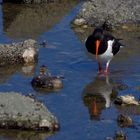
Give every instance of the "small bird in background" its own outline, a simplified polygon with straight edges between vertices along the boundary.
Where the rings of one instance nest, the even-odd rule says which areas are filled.
[[[121,47],[123,47],[123,45],[118,41],[121,39],[117,39],[113,36],[111,34],[105,33],[103,29],[101,28],[95,28],[95,29],[91,35],[89,35],[85,43],[85,45],[87,49],[87,50],[91,55],[95,55],[98,63],[98,72],[101,73],[103,72],[104,74],[108,74],[109,70],[109,66],[110,62],[114,56],[118,53]],[[102,63],[105,63],[106,64],[104,72],[102,69]]]

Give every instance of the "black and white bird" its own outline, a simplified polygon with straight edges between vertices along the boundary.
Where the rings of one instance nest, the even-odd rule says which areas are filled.
[[[98,70],[100,74],[102,71],[102,63],[106,63],[106,66],[104,72],[106,75],[109,71],[109,66],[110,62],[114,56],[115,55],[119,52],[120,48],[124,46],[119,42],[119,39],[117,39],[113,36],[110,34],[105,33],[103,29],[101,28],[95,28],[95,29],[91,35],[89,36],[88,37],[85,43],[85,45],[87,49],[88,52],[93,55],[96,55],[96,58],[98,62]]]

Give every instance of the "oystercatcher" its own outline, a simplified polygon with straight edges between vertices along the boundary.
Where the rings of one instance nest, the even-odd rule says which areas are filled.
[[[105,33],[103,29],[101,28],[95,28],[95,29],[92,34],[88,37],[85,43],[85,45],[89,53],[93,55],[96,55],[96,58],[98,62],[98,70],[100,74],[102,71],[102,64],[103,62],[107,64],[106,65],[104,72],[105,73],[107,74],[108,72],[110,62],[114,56],[115,55],[119,52],[120,48],[124,46],[119,42],[119,39],[117,39],[113,36],[110,34]]]

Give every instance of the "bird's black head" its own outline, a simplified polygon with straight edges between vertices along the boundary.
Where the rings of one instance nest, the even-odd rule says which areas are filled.
[[[96,28],[93,33],[92,35],[94,36],[95,40],[100,40],[100,42],[103,38],[103,33],[104,33],[102,28]]]

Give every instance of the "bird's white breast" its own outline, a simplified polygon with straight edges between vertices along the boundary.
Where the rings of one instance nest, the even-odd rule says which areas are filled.
[[[99,60],[107,62],[107,61],[111,61],[111,60],[113,57],[112,49],[114,40],[109,40],[107,43],[108,47],[107,45],[107,50],[103,53],[104,54],[98,55]]]

